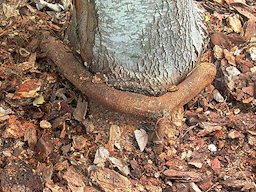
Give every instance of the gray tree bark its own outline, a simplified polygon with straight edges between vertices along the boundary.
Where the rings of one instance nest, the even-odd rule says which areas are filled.
[[[182,81],[192,69],[196,66],[197,60],[204,48],[206,40],[206,32],[201,15],[196,4],[191,0],[138,0],[134,1],[128,0],[75,0],[75,6],[72,23],[72,30],[70,34],[70,40],[74,47],[79,48],[83,59],[87,64],[90,70],[94,73],[101,72],[107,77],[107,83],[119,89],[137,92],[145,94],[156,95],[164,93],[171,85],[175,85]]]

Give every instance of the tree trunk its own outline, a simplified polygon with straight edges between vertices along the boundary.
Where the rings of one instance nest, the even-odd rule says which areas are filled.
[[[100,72],[107,77],[107,83],[118,89],[153,95],[159,95],[165,92],[170,86],[175,85],[182,81],[195,66],[198,58],[203,50],[206,40],[206,33],[202,18],[195,3],[191,0],[140,0],[136,1],[126,0],[74,0],[75,6],[72,22],[72,29],[70,39],[73,46],[80,49],[81,56],[88,66],[90,71],[94,73]]]

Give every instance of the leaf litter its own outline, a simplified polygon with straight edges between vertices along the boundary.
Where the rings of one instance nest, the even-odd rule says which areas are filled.
[[[48,30],[63,40],[70,18],[70,1],[27,1],[5,0],[0,7],[0,93],[1,97],[0,104],[0,159],[2,172],[1,177],[0,190],[4,191],[21,189],[25,188],[29,191],[96,191],[100,188],[104,191],[228,191],[255,191],[255,170],[256,120],[256,93],[255,89],[256,75],[255,51],[256,23],[255,15],[256,5],[254,1],[231,0],[198,1],[207,10],[205,18],[211,35],[211,42],[206,52],[202,57],[205,61],[212,62],[218,67],[218,74],[213,84],[207,87],[204,91],[185,106],[184,116],[179,122],[177,128],[179,135],[175,140],[165,140],[163,149],[160,154],[155,153],[151,140],[155,125],[155,121],[141,120],[112,112],[90,103],[66,80],[59,73],[38,47],[41,30]],[[175,127],[167,122],[164,126],[168,128]],[[9,179],[16,174],[15,180]],[[41,176],[46,183],[42,183]]]

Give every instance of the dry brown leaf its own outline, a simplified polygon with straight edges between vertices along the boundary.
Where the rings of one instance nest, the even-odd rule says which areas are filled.
[[[202,181],[202,175],[196,172],[180,171],[175,170],[171,169],[169,169],[165,171],[164,170],[163,174],[170,179],[184,182],[197,182]]]
[[[226,0],[224,1],[228,4],[235,3],[241,3],[246,4],[246,1],[244,0]]]
[[[85,179],[83,174],[82,174],[72,166],[70,166],[64,174],[63,177],[68,183],[68,185],[72,192],[82,192],[84,191],[86,186],[85,185],[84,181]]]
[[[81,122],[86,119],[85,118],[88,108],[88,102],[85,100],[80,96],[79,97],[77,101],[77,105],[73,112],[73,115],[76,120],[80,122]]]
[[[230,49],[232,47],[232,43],[231,42],[224,33],[218,32],[214,33],[211,36],[211,41],[213,45],[217,45],[221,47],[221,48]]]
[[[36,129],[30,129],[26,130],[26,131],[24,135],[24,141],[27,141],[29,146],[30,147],[32,148],[36,145],[37,141],[37,134]]]
[[[132,187],[131,183],[129,179],[114,171],[106,168],[102,168],[104,169],[98,169],[90,171],[90,177],[97,186],[98,186],[106,192],[113,192],[113,189],[118,192],[133,192],[135,191]]]
[[[79,136],[75,136],[73,137],[73,141],[72,145],[74,149],[81,150],[85,149],[85,148],[87,145],[87,140],[84,136],[80,135]]]
[[[211,162],[211,167],[215,172],[219,172],[221,168],[221,164],[217,156],[216,158],[214,158]]]
[[[8,120],[8,124],[7,127],[3,133],[2,136],[4,138],[19,138],[24,136],[25,132],[29,129],[35,129],[35,125],[32,123],[25,121],[26,122],[22,122],[18,120],[17,120],[16,116],[13,115],[12,114]]]
[[[235,9],[241,14],[249,19],[251,19],[256,20],[256,14],[255,10],[252,10],[251,7],[250,7],[247,5],[243,3],[236,2],[234,3],[230,3],[230,7],[231,6]]]
[[[15,93],[15,97],[18,98],[34,98],[38,96],[39,95],[38,92],[41,88],[41,84],[42,85],[40,80],[34,79],[29,79],[23,82],[22,83],[22,84],[18,86]]]
[[[252,37],[256,37],[256,20],[252,19],[249,19],[246,26],[245,31],[245,32],[244,36],[247,41],[251,40]]]
[[[107,147],[110,152],[114,151],[114,149],[115,145],[118,149],[122,146],[120,146],[121,134],[121,130],[119,126],[115,125],[111,125],[109,133],[109,140],[107,144]]]
[[[223,53],[224,51],[224,56],[226,60],[227,58],[228,63],[235,66],[236,64],[234,55],[226,49],[224,49]]]
[[[238,14],[237,14],[233,16],[229,16],[227,20],[228,20],[228,23],[232,30],[237,33],[241,33],[243,29],[242,26],[242,24],[240,18]]]

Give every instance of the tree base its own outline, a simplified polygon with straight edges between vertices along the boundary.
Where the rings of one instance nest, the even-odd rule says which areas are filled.
[[[62,42],[51,36],[47,32],[43,34],[43,39],[41,45],[41,49],[45,51],[47,56],[55,63],[62,74],[77,88],[90,99],[112,110],[137,116],[148,118],[159,118],[165,116],[169,116],[172,112],[186,104],[188,102],[201,92],[204,88],[212,82],[216,74],[216,69],[214,65],[210,63],[202,63],[197,66],[186,79],[177,86],[177,91],[167,93],[158,97],[153,97],[131,92],[121,91],[107,85],[97,77],[88,72],[85,68],[75,57],[72,53],[71,49]]]

